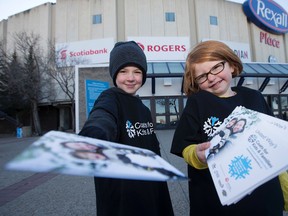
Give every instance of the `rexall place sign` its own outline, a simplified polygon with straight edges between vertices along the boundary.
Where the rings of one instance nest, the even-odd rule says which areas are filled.
[[[243,3],[243,10],[246,16],[256,25],[260,28],[271,33],[278,34],[284,34],[288,32],[288,15],[286,11],[279,5],[275,2],[271,0],[247,0],[247,1]]]

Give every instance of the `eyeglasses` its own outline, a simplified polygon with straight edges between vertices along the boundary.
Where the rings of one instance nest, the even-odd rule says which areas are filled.
[[[223,61],[219,63],[212,67],[210,71],[201,75],[196,77],[195,80],[195,81],[197,84],[201,84],[205,82],[208,78],[208,76],[209,74],[216,75],[223,71],[224,70],[226,61]]]

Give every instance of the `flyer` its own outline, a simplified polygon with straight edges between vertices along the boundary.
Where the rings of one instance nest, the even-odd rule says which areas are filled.
[[[187,180],[187,177],[181,172],[152,151],[144,149],[87,137],[74,134],[56,131],[50,131],[37,140],[15,158],[6,164],[6,168],[10,170],[17,170],[37,172],[52,172],[64,174],[87,176],[91,176],[126,179],[156,181],[183,180]]]
[[[234,110],[224,121],[222,125],[217,129],[210,140],[211,144],[210,148],[205,152],[209,169],[220,200],[223,205],[229,205],[235,203],[247,195],[253,193],[253,190],[288,169],[288,143],[287,139],[288,129],[288,122],[262,113],[247,109],[242,106],[238,106]]]

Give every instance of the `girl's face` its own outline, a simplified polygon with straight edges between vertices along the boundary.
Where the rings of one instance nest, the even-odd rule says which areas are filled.
[[[116,78],[116,83],[117,87],[121,89],[127,93],[133,95],[135,95],[137,90],[142,86],[143,73],[139,68],[132,66],[127,66],[119,71]]]
[[[233,133],[239,132],[243,130],[245,125],[245,121],[241,120],[240,120],[234,125],[233,129]]]
[[[232,119],[231,121],[227,123],[226,128],[230,128],[236,123],[236,119]]]
[[[229,65],[226,61],[224,64],[224,69],[219,73],[215,75],[209,73],[206,81],[200,84],[198,84],[200,89],[210,92],[215,95],[219,97],[229,97],[234,95],[233,90],[232,92],[230,84],[231,86],[233,68],[229,66]],[[221,67],[221,62],[224,62],[219,60],[220,61],[211,61],[207,62],[199,63],[195,65],[195,78],[206,73],[207,73],[216,68],[220,65]]]

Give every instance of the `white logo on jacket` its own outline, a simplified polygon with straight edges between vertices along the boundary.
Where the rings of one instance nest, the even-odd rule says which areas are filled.
[[[212,135],[215,131],[222,123],[219,119],[219,118],[211,116],[210,118],[209,118],[204,122],[203,129],[205,133],[208,137],[212,136]]]
[[[154,129],[153,124],[152,122],[144,122],[146,123],[137,122],[133,124],[131,121],[127,120],[126,123],[126,128],[128,135],[130,138],[134,138],[135,136],[139,137],[140,136],[150,135],[154,133]]]

